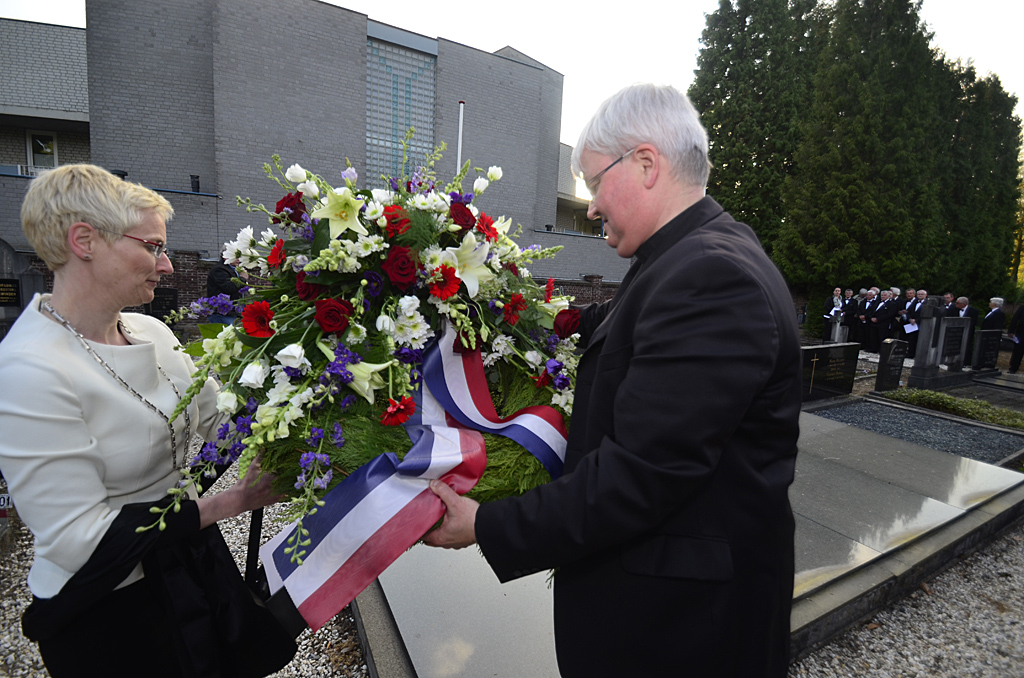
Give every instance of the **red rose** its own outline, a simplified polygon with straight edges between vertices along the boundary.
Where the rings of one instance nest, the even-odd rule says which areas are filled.
[[[514,275],[518,277],[519,276],[518,267],[513,263],[509,262],[505,262],[501,264],[503,268],[509,271]]]
[[[264,338],[272,336],[275,332],[269,324],[274,315],[267,301],[258,301],[245,306],[242,315],[242,324],[245,331],[250,337]]]
[[[316,312],[315,318],[325,333],[340,333],[345,331],[349,324],[349,319],[354,309],[351,303],[346,300],[324,299],[315,301]]]
[[[410,222],[405,211],[401,206],[393,205],[384,206],[384,215],[387,221],[386,232],[388,237],[391,238],[406,232],[410,226]]]
[[[385,261],[381,268],[388,276],[391,282],[400,290],[405,291],[416,282],[417,265],[408,248],[401,246],[391,246],[389,250]]]
[[[302,300],[306,301],[316,299],[324,289],[324,286],[305,282],[307,275],[305,271],[301,271],[297,274],[296,281],[296,288],[297,296]]]
[[[576,309],[567,309],[559,312],[554,319],[554,331],[560,339],[565,339],[576,333],[580,323],[580,311]]]
[[[450,214],[455,224],[466,230],[472,228],[476,223],[476,219],[468,208],[463,203],[453,203],[450,207]]]
[[[283,198],[277,202],[275,211],[279,214],[287,209],[288,219],[295,223],[302,223],[302,215],[306,213],[306,208],[302,198],[302,192],[296,192],[294,193],[289,193]],[[271,219],[273,223],[280,223],[280,218],[275,217]]]
[[[489,241],[493,242],[498,240],[498,231],[493,227],[494,219],[482,212],[481,212],[477,221],[477,228],[485,237]]]
[[[399,402],[389,398],[389,404],[385,411],[381,417],[381,424],[385,426],[393,426],[403,424],[415,413],[416,409],[415,401],[410,397],[406,396]]]
[[[267,258],[267,261],[270,268],[279,268],[286,258],[284,251],[284,240],[278,239],[272,249]]]

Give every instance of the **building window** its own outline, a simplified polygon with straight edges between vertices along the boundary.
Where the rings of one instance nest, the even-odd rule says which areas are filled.
[[[370,38],[367,42],[367,120],[366,185],[370,188],[383,187],[380,176],[400,176],[403,150],[401,144],[409,127],[415,127],[415,134],[408,148],[409,165],[406,169],[410,174],[423,163],[427,154],[434,150],[434,114],[436,57],[400,46]]]
[[[57,139],[55,134],[47,132],[28,131],[26,136],[27,146],[27,174],[35,176],[41,170],[50,169],[58,166]]]

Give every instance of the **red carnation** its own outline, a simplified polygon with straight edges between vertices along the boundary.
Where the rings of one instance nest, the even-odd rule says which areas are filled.
[[[416,411],[416,406],[414,400],[410,397],[406,396],[399,402],[389,398],[389,404],[381,417],[381,424],[385,426],[392,426],[404,424]]]
[[[381,268],[388,276],[391,282],[403,292],[416,283],[417,265],[408,248],[401,246],[393,246],[389,248],[387,257]]]
[[[393,205],[384,206],[384,215],[387,222],[386,233],[389,238],[393,238],[406,232],[410,226],[410,222],[405,211],[401,206]]]
[[[267,258],[267,261],[270,268],[279,268],[285,260],[284,246],[284,242],[282,239],[278,239],[272,249]]]
[[[259,301],[246,305],[242,314],[242,322],[243,328],[250,337],[265,338],[272,336],[275,332],[270,326],[270,322],[274,316],[274,312],[271,310],[267,301]]]
[[[518,268],[514,263],[508,262],[502,263],[502,267],[509,271],[518,278],[519,275]]]
[[[545,289],[545,303],[550,303],[553,294],[554,286],[554,279],[550,277],[547,281]]]
[[[477,228],[486,238],[488,240],[493,242],[498,240],[498,231],[493,227],[494,219],[482,212],[481,212],[477,220]]]
[[[289,193],[283,198],[277,202],[275,210],[278,215],[288,209],[288,219],[295,223],[302,223],[302,215],[306,213],[306,208],[302,198],[302,192],[297,192],[293,193]],[[282,219],[275,217],[271,219],[273,223],[280,223]]]
[[[514,325],[518,322],[519,318],[518,312],[526,309],[527,305],[522,295],[516,292],[507,303],[503,307],[504,320],[510,325]]]
[[[325,286],[305,282],[307,275],[305,271],[301,271],[297,274],[296,281],[296,289],[297,295],[301,300],[306,301],[312,300],[317,298],[323,290]]]
[[[468,208],[463,203],[453,203],[450,207],[450,214],[455,224],[460,226],[463,230],[467,230],[473,227],[476,223],[476,219]]]
[[[542,388],[546,386],[550,383],[550,376],[546,368],[541,375],[531,376],[530,378],[535,381],[535,386],[538,388]]]
[[[329,299],[315,300],[316,313],[315,318],[325,333],[340,333],[345,331],[349,324],[349,319],[354,309],[351,303],[346,300]]]
[[[576,309],[567,309],[559,312],[554,319],[554,331],[560,339],[566,339],[576,332],[580,323],[580,311]]]
[[[445,300],[457,294],[461,282],[456,273],[455,269],[446,264],[443,264],[435,270],[435,274],[441,278],[430,284],[430,294],[441,300]]]

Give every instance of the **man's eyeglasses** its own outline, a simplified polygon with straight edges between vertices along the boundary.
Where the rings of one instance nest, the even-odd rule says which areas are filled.
[[[585,178],[585,182],[588,187],[588,189],[592,195],[596,192],[600,178],[612,168],[636,150],[636,147],[630,149],[602,170],[589,179]]]
[[[97,230],[115,234],[127,238],[135,240],[144,244],[147,250],[157,259],[167,252],[166,244],[159,243],[147,240],[126,234],[116,232],[111,230],[93,226]]]

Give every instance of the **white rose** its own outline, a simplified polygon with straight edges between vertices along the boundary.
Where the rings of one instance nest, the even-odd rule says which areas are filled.
[[[262,388],[266,375],[264,368],[260,363],[251,363],[244,369],[239,381],[240,384],[253,388]]]
[[[400,309],[403,315],[410,317],[414,316],[419,305],[419,299],[415,296],[403,296],[399,302]]]
[[[487,172],[487,178],[491,181],[499,181],[502,177],[502,169],[497,166],[490,166]]]
[[[285,178],[292,183],[305,181],[306,177],[306,172],[299,164],[294,164],[288,168],[285,174]]]
[[[275,356],[278,361],[286,367],[294,368],[298,368],[302,366],[305,359],[304,351],[301,345],[297,344],[291,344],[280,350]]]
[[[314,198],[318,197],[319,193],[319,190],[315,183],[311,181],[304,181],[295,187],[298,191],[302,192],[304,196],[310,196]]]
[[[231,414],[237,409],[237,397],[233,392],[225,390],[221,390],[217,396],[216,407],[219,412]]]
[[[478,177],[474,182],[473,187],[473,192],[478,194],[484,192],[489,185],[490,182],[486,178],[482,177]]]
[[[544,363],[544,358],[539,352],[530,350],[524,355],[524,359],[533,367],[538,367],[543,361]]]

